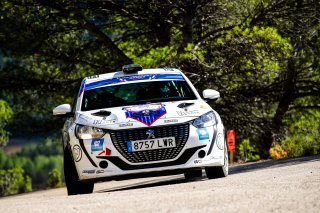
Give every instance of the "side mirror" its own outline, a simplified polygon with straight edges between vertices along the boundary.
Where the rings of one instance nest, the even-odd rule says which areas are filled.
[[[70,104],[64,104],[60,105],[53,109],[53,115],[61,117],[69,117],[73,115],[72,110],[72,108]]]
[[[220,93],[218,91],[210,89],[205,89],[202,94],[203,94],[203,98],[206,100],[214,100],[220,97]]]

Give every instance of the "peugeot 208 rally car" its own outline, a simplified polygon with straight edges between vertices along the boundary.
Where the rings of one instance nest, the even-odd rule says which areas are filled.
[[[220,97],[219,92],[209,89],[204,90],[201,97],[188,78],[180,71],[176,69],[144,69],[139,65],[125,65],[122,71],[88,77],[83,80],[73,106],[66,104],[60,105],[53,110],[53,114],[63,117],[68,117],[63,128],[64,164],[65,179],[69,195],[78,194],[92,193],[95,182],[101,181],[125,179],[138,177],[184,173],[187,179],[201,177],[204,168],[208,179],[228,176],[228,156],[226,148],[224,127],[219,115],[206,102]]]

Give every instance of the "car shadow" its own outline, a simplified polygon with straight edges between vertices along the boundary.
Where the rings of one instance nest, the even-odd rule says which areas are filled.
[[[246,163],[238,165],[231,166],[230,169],[230,174],[235,174],[239,173],[255,171],[256,170],[260,170],[268,168],[272,168],[283,167],[300,164],[306,162],[316,161],[320,161],[320,155],[312,155],[314,156],[310,156],[295,158],[291,158],[275,160],[268,160],[260,162],[250,163]]]
[[[305,162],[320,161],[320,155],[314,155],[312,156],[302,157],[298,158],[294,158],[274,160],[268,160],[260,162],[251,163],[247,163],[236,165],[235,164],[229,167],[229,175],[237,174],[246,172],[250,172],[258,170],[261,170],[269,168],[273,168],[282,167],[300,164]],[[207,180],[207,178],[203,170],[203,177],[191,180],[185,180],[184,175],[164,176],[163,178],[152,180],[147,180],[141,179],[141,182],[136,183],[122,186],[109,188],[97,191],[94,193],[101,193],[121,191],[131,190],[136,189],[156,187],[160,186],[169,185],[181,184],[189,182],[194,182],[203,181]]]
[[[141,182],[133,184],[116,187],[95,191],[95,193],[100,193],[111,192],[120,191],[137,189],[146,188],[156,187],[160,186],[169,185],[179,184],[196,181],[202,181],[206,179],[207,179],[205,175],[201,178],[199,178],[192,180],[186,180],[184,177],[184,175],[176,175],[172,176],[164,176],[163,178],[154,180],[143,181],[143,178]]]

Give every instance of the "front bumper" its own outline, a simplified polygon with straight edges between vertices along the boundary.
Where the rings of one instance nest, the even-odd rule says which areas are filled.
[[[169,149],[162,152],[150,152],[149,155],[143,152],[136,156],[136,160],[122,149],[118,144],[114,142],[115,139],[110,132],[105,135],[98,146],[94,146],[93,140],[80,140],[75,137],[73,128],[70,128],[70,145],[80,181],[91,181],[119,179],[119,178],[130,175],[147,174],[168,171],[172,171],[183,172],[184,170],[214,166],[224,166],[224,129],[222,124],[200,129],[201,131],[188,123],[182,125],[187,125],[188,133],[185,142],[177,143],[177,147],[178,153],[171,155]],[[151,161],[148,161],[151,155],[155,155],[155,153],[162,153]],[[106,156],[105,152],[106,149],[111,151]],[[143,128],[144,131],[151,128]],[[177,132],[173,132],[177,138]],[[152,127],[155,128],[163,128],[161,127]],[[166,152],[170,154],[162,154]]]

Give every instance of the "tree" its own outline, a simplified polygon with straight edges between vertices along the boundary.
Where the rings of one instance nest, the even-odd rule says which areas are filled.
[[[295,0],[269,1],[248,1],[254,5],[249,5],[247,11],[243,11],[246,16],[240,26],[240,31],[244,32],[239,36],[234,36],[236,28],[228,32],[222,32],[219,39],[215,33],[208,36],[196,46],[208,50],[206,43],[211,44],[207,59],[212,57],[213,61],[205,61],[202,69],[204,73],[200,76],[213,77],[209,82],[218,82],[223,78],[227,78],[222,84],[217,83],[216,87],[227,94],[227,102],[219,106],[224,109],[228,126],[236,127],[240,134],[240,140],[242,135],[251,135],[259,143],[262,154],[266,157],[272,144],[281,139],[281,128],[286,115],[290,111],[299,112],[299,110],[312,109],[318,109],[320,77],[318,56],[319,52],[319,20],[318,16],[320,7],[318,1],[308,0]],[[245,31],[262,28],[273,29],[274,33],[270,32],[263,37],[270,42],[258,42],[260,35],[248,39]],[[282,37],[282,42],[272,44],[272,40],[276,41]],[[265,73],[270,78],[265,78]],[[260,136],[254,134],[260,132]]]
[[[8,132],[4,130],[4,128],[8,122],[9,122],[11,118],[13,113],[9,105],[5,101],[0,99],[0,149],[5,146],[8,140],[9,133]]]
[[[319,51],[320,38],[318,33],[320,29],[319,25],[320,21],[319,15],[320,13],[320,2],[313,0],[289,0],[285,1],[276,1],[260,6],[263,8],[251,22],[257,24],[267,22],[272,26],[276,27],[281,35],[289,39],[293,48],[292,52],[287,61],[286,66],[281,77],[278,82],[279,92],[275,97],[278,104],[274,115],[271,121],[269,129],[264,133],[263,142],[263,146],[264,150],[268,150],[275,138],[279,137],[281,128],[286,114],[292,110],[298,111],[302,109],[320,109],[319,101],[320,93],[320,78],[319,61],[318,57]],[[309,100],[306,102],[301,100]]]
[[[3,31],[0,37],[1,55],[2,59],[0,76],[2,80],[0,97],[9,103],[15,113],[14,118],[21,127],[24,120],[35,121],[31,126],[60,126],[52,124],[57,121],[48,116],[53,106],[63,102],[70,102],[79,82],[85,76],[119,70],[124,63],[139,62],[145,67],[174,66],[195,74],[192,79],[199,90],[209,87],[220,90],[222,99],[213,105],[220,112],[227,127],[236,129],[239,140],[248,139],[259,147],[265,158],[272,144],[283,138],[282,135],[287,134],[283,129],[289,114],[319,109],[319,40],[319,0],[248,0],[234,1],[226,0],[136,1],[116,1],[112,0],[102,1],[70,1],[58,0],[53,2],[41,0],[15,1],[1,1],[1,12],[0,27]],[[27,129],[29,125],[25,123],[23,129]]]

